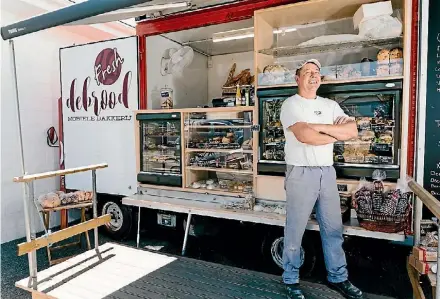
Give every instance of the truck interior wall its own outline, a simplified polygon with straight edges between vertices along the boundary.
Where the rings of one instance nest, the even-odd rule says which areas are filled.
[[[233,63],[236,63],[236,68],[235,75],[238,75],[240,71],[248,68],[251,69],[251,73],[253,76],[253,71],[254,61],[253,52],[244,52],[240,53],[236,53],[223,55],[216,55],[211,57],[211,65],[208,69],[208,105],[211,106],[213,98],[217,98],[222,96],[222,86],[227,80],[229,72]]]
[[[147,109],[160,109],[161,104],[160,97],[160,90],[167,87],[173,89],[173,100],[174,108],[190,108],[205,105],[208,94],[208,73],[207,66],[208,60],[207,56],[194,52],[194,56],[193,60],[189,66],[185,68],[182,77],[174,74],[168,74],[162,77],[161,70],[161,59],[164,51],[170,48],[181,48],[179,44],[161,36],[149,36],[146,41],[147,55]]]
[[[54,28],[14,39],[23,138],[25,168],[28,173],[35,173],[59,169],[59,156],[57,147],[49,147],[46,142],[46,131],[53,126],[58,131],[58,101],[60,91],[59,48],[71,45],[75,43],[86,43],[107,38],[107,34],[98,35],[99,31],[95,29],[90,29],[87,36],[73,33],[70,29]],[[14,84],[12,72],[12,55],[8,41],[2,41],[1,64],[2,68],[1,91],[1,138],[2,148],[1,157],[2,161],[1,170],[1,244],[25,236],[23,201],[23,190],[21,184],[11,182],[13,177],[22,175],[19,136]],[[9,0],[7,4],[2,2],[1,21],[2,25],[13,23],[38,12],[23,6],[23,1]],[[59,181],[56,177],[51,179],[40,180],[35,183],[35,196],[59,189]],[[51,219],[51,227],[59,225],[60,218],[58,213],[53,213]],[[42,230],[43,226],[36,213],[35,222],[38,231]],[[79,214],[72,211],[69,215],[71,220],[77,219]],[[95,34],[91,36],[90,32],[94,30]]]

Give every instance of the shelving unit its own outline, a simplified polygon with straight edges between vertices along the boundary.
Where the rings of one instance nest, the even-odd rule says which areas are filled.
[[[383,35],[378,37],[362,36],[358,31],[353,29],[353,25],[350,20],[361,5],[379,1],[365,0],[354,0],[349,2],[340,0],[315,0],[280,6],[255,12],[254,19],[255,26],[254,53],[256,80],[256,89],[278,87],[291,87],[296,86],[295,77],[296,68],[299,62],[305,59],[315,58],[321,61],[322,66],[321,70],[323,84],[332,84],[395,79],[404,75],[404,57],[405,40],[404,29],[401,35]],[[392,6],[395,11],[403,9],[405,0],[392,0]],[[295,29],[288,32],[279,34],[273,32],[279,28]],[[394,54],[379,55],[380,50],[395,50]]]

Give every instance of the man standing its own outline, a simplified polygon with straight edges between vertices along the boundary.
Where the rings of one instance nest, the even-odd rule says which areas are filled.
[[[343,241],[343,227],[340,206],[340,200],[336,180],[336,174],[333,164],[333,143],[339,140],[347,140],[357,137],[357,127],[355,122],[352,118],[348,117],[335,101],[317,96],[317,91],[321,84],[320,63],[315,59],[310,59],[300,64],[296,72],[296,81],[298,85],[298,93],[286,99],[282,106],[280,116],[284,131],[286,141],[285,146],[285,159],[286,163],[285,186],[287,204],[286,208],[287,214],[284,235],[283,268],[283,280],[287,287],[288,299],[304,298],[299,286],[299,269],[303,262],[301,248],[302,238],[312,210],[316,205],[316,214],[319,225],[329,286],[333,288],[348,298],[362,298],[362,292],[348,281],[348,277],[345,254],[342,247]]]

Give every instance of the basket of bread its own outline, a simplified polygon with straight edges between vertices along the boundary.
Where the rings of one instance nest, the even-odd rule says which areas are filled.
[[[354,193],[352,199],[352,206],[356,211],[358,221],[360,226],[368,230],[389,233],[396,233],[404,231],[410,231],[410,227],[411,197],[412,193],[410,192],[407,184],[400,178],[395,189],[385,190],[383,181],[385,172],[377,170],[373,174],[373,182],[369,182],[362,178],[357,189]]]

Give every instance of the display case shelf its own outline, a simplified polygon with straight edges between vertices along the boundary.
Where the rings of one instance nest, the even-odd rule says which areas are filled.
[[[236,129],[234,128],[241,129],[248,129],[252,128],[252,125],[186,125],[185,127],[189,129]]]
[[[201,149],[191,148],[187,148],[185,149],[186,153],[228,153],[245,153],[252,154],[253,150],[232,149]]]
[[[390,38],[372,39],[367,39],[352,41],[325,44],[305,46],[294,46],[278,47],[267,49],[260,50],[259,53],[275,57],[279,57],[299,55],[320,54],[318,53],[334,52],[353,49],[358,48],[379,48],[392,45],[401,47],[403,43],[403,36]]]
[[[384,82],[388,81],[403,80],[403,75],[400,75],[396,76],[376,77],[356,78],[344,80],[322,80],[321,85],[343,84],[357,83],[368,82]],[[259,84],[258,89],[269,89],[280,88],[297,87],[297,84],[294,82],[290,83],[283,84],[269,85],[260,85]]]
[[[254,171],[250,170],[235,169],[225,168],[206,167],[190,166],[186,166],[186,169],[190,170],[203,171],[209,171],[223,173],[232,173],[243,174],[252,175]]]
[[[187,191],[199,193],[207,193],[220,195],[235,196],[245,197],[247,194],[248,193],[238,192],[224,191],[220,189],[212,189],[200,188],[196,188],[186,187],[185,190]]]

